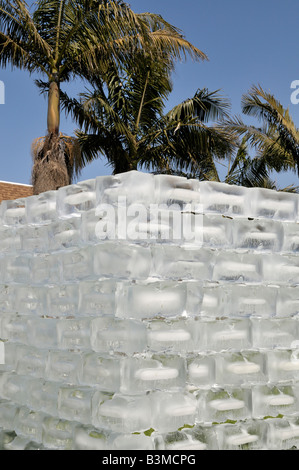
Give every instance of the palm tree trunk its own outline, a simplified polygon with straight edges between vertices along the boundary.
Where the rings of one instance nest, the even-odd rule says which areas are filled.
[[[60,113],[60,92],[59,81],[55,73],[50,81],[48,96],[47,129],[47,135],[44,139],[43,145],[34,154],[34,163],[32,173],[33,194],[39,194],[45,191],[56,190],[63,186],[71,184],[73,168],[73,163],[70,158],[69,152],[63,139],[59,135]]]
[[[50,135],[59,135],[60,113],[60,105],[59,107],[60,99],[60,94],[59,85],[58,81],[54,79],[50,83],[48,97],[48,102],[47,125],[47,130]]]

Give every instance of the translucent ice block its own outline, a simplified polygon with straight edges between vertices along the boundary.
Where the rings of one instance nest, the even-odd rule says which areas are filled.
[[[6,399],[19,405],[27,405],[29,394],[29,390],[30,378],[26,376],[22,376],[12,372],[5,372],[0,375],[0,398]]]
[[[152,276],[160,278],[176,280],[186,280],[190,279],[203,280],[210,280],[212,276],[212,269],[214,261],[214,254],[211,250],[203,248],[199,249],[195,247],[193,249],[184,247],[167,245],[157,245],[152,247],[153,264],[152,271]]]
[[[199,185],[199,181],[194,179],[189,179],[175,176],[171,175],[155,175],[155,201],[159,204],[166,204],[168,205],[177,204],[179,208],[183,207],[187,204],[198,204],[201,202],[200,197]]]
[[[74,384],[78,383],[78,375],[79,369],[81,365],[81,356],[80,352],[70,351],[50,350],[46,369],[46,376],[47,380],[66,383]]]
[[[81,363],[78,374],[78,379],[80,384],[92,387],[103,392],[118,392],[120,388],[120,380],[121,358],[98,353],[91,351],[83,354]]]
[[[58,216],[62,218],[65,217],[81,216],[81,212],[87,211],[94,208],[96,200],[95,187],[95,179],[91,179],[79,183],[66,186],[59,188],[57,196],[57,210]]]
[[[187,451],[189,454],[191,451],[210,450],[219,450],[216,432],[215,431],[215,426],[204,426],[196,425],[189,428],[188,427],[184,427],[178,431],[168,433],[163,435],[164,443],[164,449],[172,452],[175,451]]]
[[[149,396],[136,396],[114,395],[110,400],[106,400],[102,403],[98,401],[94,404],[93,426],[123,433],[131,433],[145,431],[152,427],[151,402]]]
[[[12,439],[7,441],[4,446],[4,450],[11,451],[23,451],[28,446],[30,442],[30,438],[23,436],[16,436],[15,433]]]
[[[154,175],[148,173],[144,173],[136,171],[132,171],[112,176],[101,176],[96,178],[96,201],[97,207],[102,204],[110,204],[114,205],[120,202],[130,205],[135,203],[148,204],[152,202],[155,188],[155,182]]]
[[[59,382],[43,380],[39,379],[35,379],[29,382],[28,389],[28,395],[27,406],[35,411],[44,412],[49,415],[56,416],[58,415],[58,394],[60,385]]]
[[[150,397],[152,404],[152,427],[159,432],[164,433],[178,430],[181,427],[185,425],[194,425],[196,420],[197,406],[197,402],[195,398],[192,394],[178,392],[160,391],[156,391],[151,394]]]
[[[264,278],[270,283],[295,284],[299,284],[299,272],[298,259],[295,254],[291,255],[265,254],[262,260],[263,270],[263,274]]]
[[[80,224],[80,219],[74,217],[64,220],[65,219],[54,221],[49,230],[49,249],[52,251],[56,251],[63,250],[67,248],[73,248],[79,245],[81,241]]]
[[[295,286],[280,286],[278,292],[277,296],[277,300],[276,313],[278,317],[288,317],[290,318],[299,313],[299,305],[298,288],[295,284]]]
[[[233,353],[229,352],[216,355],[215,362],[216,360],[216,383],[226,385],[240,385],[267,382],[267,376],[265,372],[265,355],[259,351],[250,351],[241,350],[243,351]]]
[[[85,387],[63,386],[65,387],[60,387],[58,395],[58,414],[59,418],[66,419],[82,423],[83,424],[87,424],[91,423],[92,411],[92,398],[94,393],[93,389],[88,387],[84,388]]]
[[[133,239],[155,243],[170,243],[176,245],[191,245],[195,244],[199,247],[202,246],[204,234],[203,225],[203,215],[198,207],[194,207],[190,204],[183,205],[173,204],[169,205],[165,204],[152,204],[149,209],[147,214],[139,210],[135,216],[135,221],[130,225],[133,235],[136,231],[136,235]],[[134,229],[134,222],[136,226]]]
[[[102,316],[104,317],[95,318],[91,323],[91,343],[92,349],[96,352],[121,352],[129,354],[144,351],[147,345],[146,326],[138,321],[118,319],[108,316]]]
[[[247,216],[250,210],[248,193],[248,189],[244,187],[215,182],[200,182],[201,203],[203,206],[204,213],[218,213],[224,215],[235,216]]]
[[[116,307],[115,304],[115,298],[117,287],[117,281],[113,279],[107,279],[101,280],[82,281],[76,289],[79,296],[78,303],[78,309],[81,315],[89,315],[93,316],[108,315],[114,315]]]
[[[42,435],[43,443],[46,447],[46,448],[58,450],[74,450],[73,434],[75,426],[75,422],[70,421],[61,419],[55,417],[47,416],[43,421],[43,433]]]
[[[98,278],[113,277],[131,279],[147,279],[149,275],[151,267],[151,252],[148,247],[118,242],[111,241],[100,243],[92,247],[92,255],[94,262],[94,273]]]
[[[281,319],[279,318],[265,319],[251,318],[252,336],[252,343],[254,348],[284,348],[289,349],[292,347],[292,343],[297,340],[297,333],[298,329],[297,322],[294,318],[285,318]]]
[[[21,225],[26,224],[27,220],[26,218],[25,203],[26,198],[20,198],[22,199],[8,200],[2,201],[1,206],[1,216],[3,224],[6,225],[20,226]]]
[[[14,282],[17,283],[28,283],[31,279],[32,269],[31,265],[32,263],[32,259],[30,255],[10,255],[5,255],[1,261],[2,269],[2,274],[4,283]]]
[[[19,358],[21,358],[28,347],[22,344],[18,344],[10,341],[0,341],[1,345],[1,354],[2,364],[0,370],[5,371],[16,371],[17,365]]]
[[[208,284],[204,284],[201,289],[202,300],[199,306],[199,310],[200,314],[204,317],[210,318],[221,317],[227,316],[232,314],[232,310],[231,306],[232,298],[231,291],[232,287],[229,288],[225,285],[220,285],[217,283],[210,283]]]
[[[73,282],[77,281],[91,278],[93,274],[92,255],[89,247],[85,247],[83,248],[75,248],[72,250],[61,253],[61,259],[63,279],[67,282]]]
[[[287,252],[298,253],[299,249],[299,225],[298,221],[296,222],[285,222],[283,225],[284,233],[282,251]]]
[[[30,347],[25,347],[25,345],[22,349],[22,354],[20,354],[17,362],[16,369],[17,373],[21,375],[27,375],[33,377],[38,377],[43,378],[45,375],[46,366],[48,354],[48,350],[40,350],[36,348]]]
[[[244,248],[252,250],[277,252],[280,251],[283,241],[283,226],[280,221],[266,220],[259,220],[248,218],[237,221],[239,222],[234,225],[233,236],[233,245],[237,248]]]
[[[60,255],[55,255],[47,253],[37,253],[31,257],[31,278],[33,284],[40,285],[44,286],[52,283],[56,284],[61,282],[61,274]]]
[[[206,245],[217,248],[227,248],[232,246],[234,230],[233,229],[236,224],[232,219],[216,214],[203,214],[203,241],[204,245]]]
[[[156,316],[167,317],[173,317],[180,316],[186,311],[187,291],[187,287],[186,283],[169,281],[153,282],[144,282],[134,283],[124,283],[119,285],[117,292],[117,303],[116,316],[124,318],[136,318],[134,319],[151,318]]]
[[[219,251],[218,255],[215,258],[215,265],[213,271],[213,281],[224,281],[247,282],[260,282],[262,279],[262,268],[261,259],[258,255],[251,253],[241,253],[230,251]]]
[[[186,377],[185,363],[183,358],[175,356],[155,355],[151,357],[138,357],[126,358],[122,361],[121,378],[121,392],[125,394],[130,394],[132,395],[158,389],[161,390],[177,390],[184,389],[185,385]]]
[[[110,435],[109,444],[109,449],[116,451],[123,450],[127,450],[147,451],[154,450],[154,442],[151,436],[148,436],[143,433],[138,434],[122,433],[116,434],[118,433],[114,433]]]
[[[258,419],[264,418],[266,416],[276,417],[280,414],[284,416],[289,416],[298,413],[298,398],[292,386],[275,386],[271,385],[262,385],[253,387],[252,392],[252,417]]]
[[[21,250],[21,246],[20,231],[15,227],[11,226],[7,227],[5,226],[0,228],[0,253],[15,253],[20,251]]]
[[[0,336],[2,340],[8,340],[14,342],[21,343],[25,344],[25,345],[29,343],[28,332],[28,317],[25,315],[21,316],[17,314],[2,314],[0,317]]]
[[[103,218],[103,214],[101,214],[100,210],[92,209],[82,213],[81,219],[80,230],[80,235],[81,239],[84,244],[93,244],[99,242],[99,234],[97,229],[99,222],[101,225],[99,226],[104,228]],[[112,219],[111,222],[112,224]]]
[[[35,225],[49,224],[57,218],[56,203],[57,191],[53,191],[44,192],[38,195],[30,196],[25,199],[25,207],[26,213],[27,223],[31,225]]]
[[[222,320],[213,320],[205,322],[205,341],[204,345],[208,351],[214,351],[218,352],[228,350],[233,350],[250,349],[252,345],[251,342],[251,326],[248,319],[224,319]]]
[[[47,309],[50,316],[55,317],[60,317],[76,315],[78,312],[78,286],[75,282],[74,284],[56,285],[52,285],[48,287],[46,291],[47,301]],[[80,289],[80,283],[79,286]]]
[[[91,322],[89,318],[79,318],[69,318],[59,319],[57,323],[57,336],[58,348],[62,349],[81,350],[87,350],[91,348],[90,343],[90,322]]]
[[[270,318],[276,315],[276,304],[277,296],[279,293],[279,289],[277,286],[261,285],[236,284],[230,287],[231,305],[231,310],[230,315],[236,317],[250,317],[255,316],[257,317]]]
[[[294,349],[295,350],[275,350],[266,352],[267,362],[267,366],[269,379],[272,383],[293,382],[297,382],[299,379],[299,355],[298,350]]]
[[[100,430],[91,426],[83,425],[81,426],[77,426],[74,430],[74,445],[75,450],[87,450],[91,451],[100,450],[108,450],[108,446],[107,441],[109,436],[109,432],[105,432],[104,430]]]
[[[267,448],[271,450],[285,450],[298,449],[299,445],[299,423],[298,418],[287,418],[282,419],[276,418],[278,419],[272,419],[267,422],[268,427],[267,438]]]
[[[37,314],[40,316],[47,313],[46,300],[46,288],[29,285],[19,285],[17,286],[9,286],[14,293],[14,311],[21,314]]]
[[[1,315],[6,312],[7,313],[13,313],[15,310],[15,299],[16,291],[15,286],[10,285],[0,284],[0,307]]]
[[[35,442],[42,442],[42,424],[45,417],[45,414],[38,412],[33,411],[27,407],[21,407],[18,411],[16,416],[14,425],[16,433],[24,436]]]
[[[150,351],[160,353],[164,352],[181,353],[191,352],[198,349],[200,346],[200,338],[198,338],[198,329],[193,320],[175,320],[169,321],[161,319],[155,319],[148,322],[147,342]]]
[[[0,397],[0,427],[9,431],[14,429],[14,421],[19,408],[21,407],[16,404],[7,400],[2,400]],[[4,438],[5,440],[5,436],[3,436]],[[1,377],[0,380],[1,382]],[[15,437],[15,432],[14,435]]]
[[[250,401],[250,389],[234,388],[222,389],[224,388],[214,388],[208,391],[202,391],[198,396],[198,420],[202,422],[212,422],[220,423],[229,420],[238,421],[247,419],[251,416]]]
[[[296,220],[297,214],[298,196],[295,194],[279,191],[275,191],[262,188],[250,188],[251,216],[257,218],[271,218],[279,220],[290,221]]]
[[[265,450],[267,447],[267,423],[261,421],[248,420],[242,423],[224,424],[218,427],[218,432],[221,450]]]
[[[57,320],[53,318],[41,317],[30,316],[27,321],[27,331],[28,341],[29,345],[40,349],[44,349],[53,348],[57,347]]]
[[[209,388],[215,384],[215,355],[199,355],[189,355],[187,358],[187,367],[188,369],[187,382],[190,386],[190,388],[194,387],[205,388]]]

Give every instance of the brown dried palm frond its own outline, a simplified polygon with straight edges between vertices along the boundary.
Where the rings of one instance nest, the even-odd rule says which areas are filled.
[[[33,160],[32,179],[33,190],[34,194],[38,194],[47,190],[55,190],[63,186],[71,184],[74,174],[78,174],[78,162],[80,159],[80,147],[76,138],[62,134],[56,135],[49,134],[34,140],[31,147],[31,151]]]

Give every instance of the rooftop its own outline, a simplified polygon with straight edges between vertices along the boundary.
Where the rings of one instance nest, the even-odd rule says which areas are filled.
[[[0,181],[0,203],[4,200],[9,200],[21,198],[26,197],[33,195],[33,189],[31,185],[10,182]]]

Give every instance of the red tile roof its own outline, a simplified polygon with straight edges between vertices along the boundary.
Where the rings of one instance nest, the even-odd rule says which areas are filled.
[[[0,181],[0,203],[4,200],[8,200],[17,199],[30,196],[33,195],[33,190],[32,186],[15,183]]]

